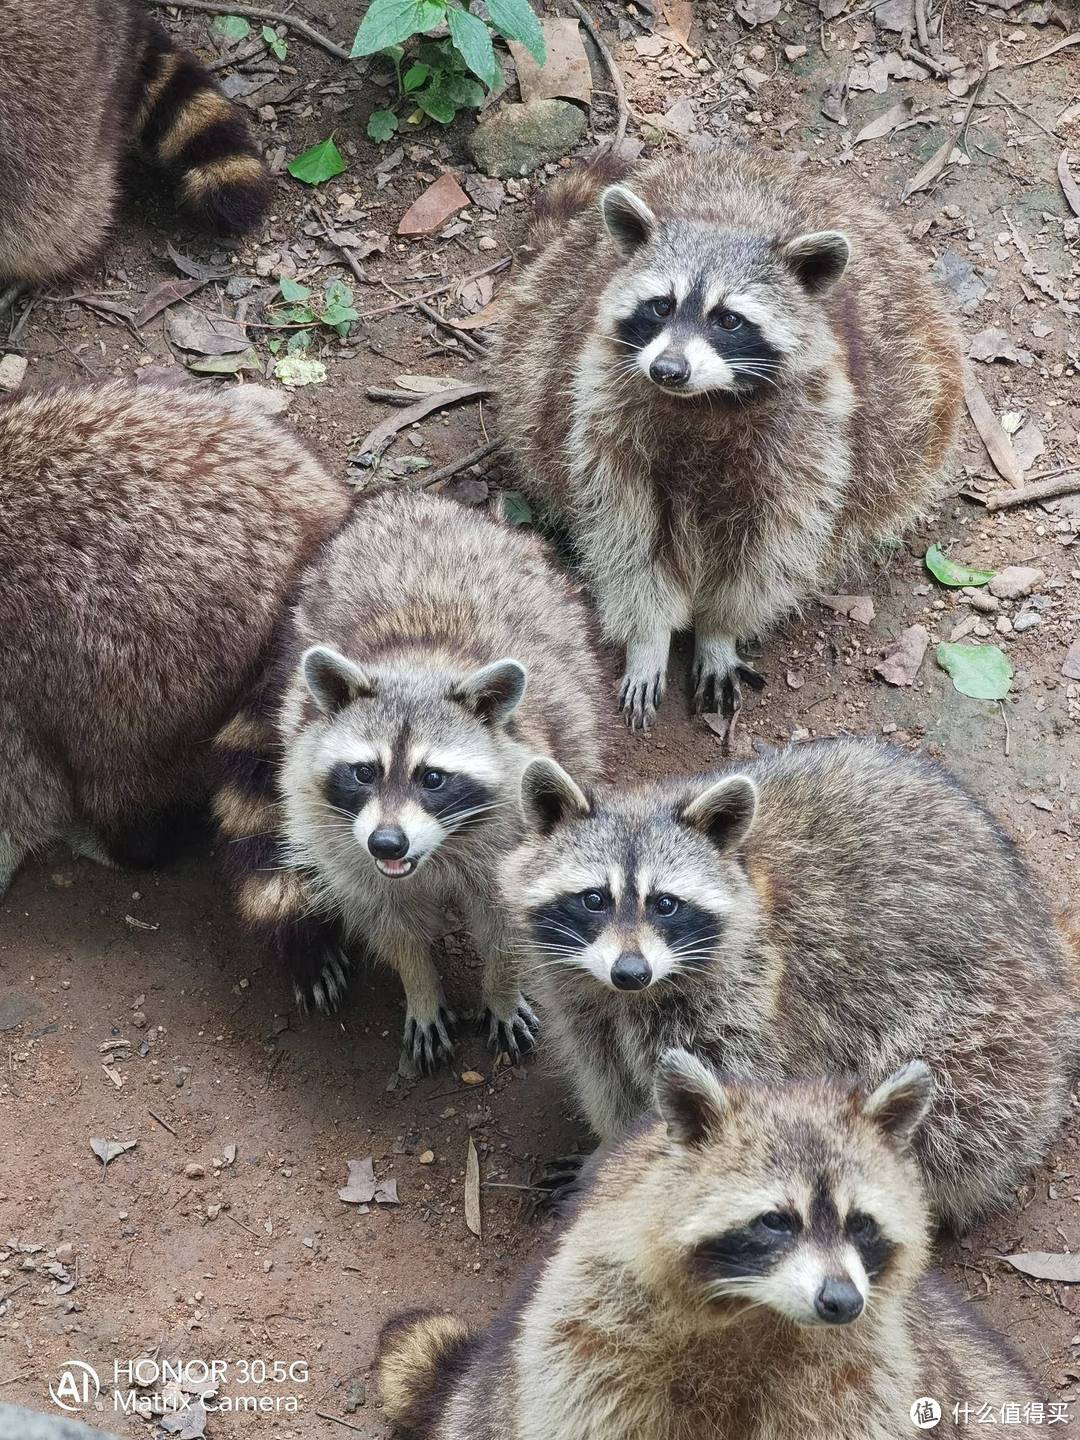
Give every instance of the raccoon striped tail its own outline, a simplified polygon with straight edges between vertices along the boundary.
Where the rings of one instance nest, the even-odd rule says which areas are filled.
[[[166,30],[147,18],[142,62],[135,84],[132,119],[133,137],[150,159],[174,178],[180,204],[204,226],[226,234],[249,230],[263,217],[269,205],[272,182],[241,112],[221,92],[203,65],[189,52],[176,46]]]
[[[397,1316],[386,1324],[381,1332],[376,1363],[376,1370],[381,1404],[391,1425],[410,1440],[423,1440],[433,1434],[456,1378],[465,1370],[474,1339],[467,1326],[451,1315],[432,1311],[413,1311]]]

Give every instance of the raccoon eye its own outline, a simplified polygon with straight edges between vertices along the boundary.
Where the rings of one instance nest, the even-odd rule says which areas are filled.
[[[580,897],[581,902],[586,909],[593,912],[599,912],[604,910],[607,906],[607,901],[605,895],[601,892],[593,890],[584,892]]]
[[[853,1212],[848,1218],[846,1228],[849,1236],[856,1239],[865,1240],[876,1238],[879,1228],[876,1221],[870,1216],[863,1212]]]
[[[421,785],[424,790],[431,791],[435,791],[441,789],[445,784],[447,778],[444,772],[434,769],[428,769],[423,774],[421,778]]]
[[[676,897],[666,894],[660,894],[655,901],[655,909],[657,914],[663,917],[669,917],[675,914],[679,907],[679,902]]]
[[[659,318],[667,318],[673,313],[674,307],[674,301],[669,297],[657,297],[648,302],[654,314]]]
[[[767,1230],[776,1234],[793,1234],[797,1224],[796,1218],[788,1212],[771,1211],[763,1213],[759,1218],[759,1223]]]
[[[373,784],[376,778],[376,772],[374,766],[367,763],[360,763],[353,766],[353,775],[358,784],[366,786]]]
[[[728,331],[732,331],[741,327],[743,323],[742,317],[734,312],[728,311],[723,311],[716,318],[716,322],[724,329]]]

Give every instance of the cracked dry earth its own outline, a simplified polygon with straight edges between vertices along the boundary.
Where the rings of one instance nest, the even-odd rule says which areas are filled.
[[[494,1067],[479,1040],[465,1034],[453,1073],[413,1083],[396,1074],[402,1004],[392,975],[362,973],[338,1019],[297,1021],[283,979],[236,931],[209,847],[164,872],[134,876],[53,853],[24,868],[0,909],[0,1399],[49,1410],[48,1388],[70,1358],[106,1367],[148,1353],[231,1362],[230,1391],[242,1390],[238,1361],[307,1362],[306,1383],[261,1386],[260,1394],[299,1394],[301,1412],[212,1417],[208,1435],[383,1436],[367,1378],[381,1322],[398,1308],[437,1302],[483,1324],[548,1237],[520,1206],[533,1164],[585,1139],[542,1050],[523,1068]],[[599,13],[633,107],[630,135],[670,146],[747,138],[804,155],[807,166],[844,167],[886,205],[951,286],[968,342],[1018,357],[972,362],[976,378],[1034,477],[1078,461],[1078,227],[1055,176],[1058,156],[1071,140],[1076,174],[1080,48],[1020,66],[1067,36],[1043,4],[1010,11],[962,2],[948,6],[945,50],[965,72],[888,74],[884,89],[849,89],[844,124],[821,113],[838,82],[900,52],[901,38],[865,13],[826,21],[798,2],[751,31],[725,7],[699,5],[686,41],[661,24],[648,34],[622,9]],[[839,731],[882,736],[945,759],[1004,820],[1052,898],[1080,901],[1080,682],[1062,672],[1080,636],[1080,495],[990,513],[978,497],[1008,489],[968,424],[937,510],[890,564],[847,587],[874,600],[869,624],[817,604],[767,639],[760,662],[770,685],[749,701],[733,743],[739,753]],[[335,131],[350,169],[319,192],[321,207],[349,229],[380,242],[440,169],[467,172],[463,129],[418,132],[396,159],[364,136],[378,70],[356,72],[296,41],[273,104],[248,96],[266,150],[291,154]],[[1080,1249],[1080,1120],[1073,1119],[1009,1212],[942,1256],[981,1313],[1012,1337],[1057,1399],[1080,1396],[1080,1292],[1024,1278],[994,1258],[1009,1251]],[[290,418],[336,470],[386,409],[365,395],[405,371],[474,380],[480,362],[405,307],[362,320],[348,340],[326,345],[327,381],[294,394]],[[283,175],[271,225],[234,253],[181,234],[152,202],[133,205],[83,291],[133,305],[172,270],[165,239],[265,288],[278,276],[345,276],[337,253],[320,244],[308,193]],[[540,176],[502,186],[497,208],[470,207],[439,239],[389,242],[365,260],[356,305],[363,315],[388,304],[382,281],[415,294],[513,253]],[[137,333],[60,294],[37,305],[20,338],[30,383],[179,364],[158,319]],[[609,715],[610,778],[656,776],[718,763],[720,739],[686,712],[682,648],[658,731],[633,738]],[[957,633],[999,642],[1016,670],[1004,704],[965,699],[934,662],[934,645]],[[937,586],[920,560],[932,540],[956,558],[994,569],[1017,564],[1042,571],[1033,596],[977,610],[970,594]],[[397,439],[387,459],[421,455],[436,467],[477,448],[499,423],[487,406],[453,409]],[[888,687],[873,673],[885,647],[910,624],[926,625],[932,644],[912,687]],[[348,1161],[373,1156],[376,1176],[396,1179],[400,1204],[354,1207],[338,1200]],[[480,966],[450,918],[442,950],[457,1013],[476,1005]],[[945,174],[901,203],[910,180],[962,124],[987,55],[995,60]],[[472,1236],[464,1220],[464,1170],[470,1136],[481,1157],[483,1235]],[[512,481],[492,459],[451,488],[474,503]],[[920,123],[851,147],[860,129],[899,101]],[[350,5],[322,2],[309,15],[346,44],[357,18]],[[143,1420],[90,1411],[89,1422],[127,1437],[151,1433]],[[609,85],[594,55],[596,134],[611,125]],[[181,10],[169,21],[207,54],[206,18]],[[91,1137],[138,1143],[102,1170]],[[232,299],[211,286],[195,302],[231,313]],[[446,314],[461,315],[471,296],[450,293]],[[267,332],[251,328],[262,359]]]

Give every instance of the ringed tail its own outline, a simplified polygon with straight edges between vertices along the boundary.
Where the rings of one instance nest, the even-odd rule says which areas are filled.
[[[449,1314],[431,1311],[413,1311],[397,1316],[386,1324],[381,1332],[376,1361],[376,1373],[381,1404],[388,1421],[400,1434],[420,1440],[432,1433],[453,1381],[463,1368],[473,1342],[473,1336],[465,1324]]]
[[[209,73],[191,52],[176,46],[166,29],[148,18],[142,60],[134,85],[132,116],[133,139],[159,168],[172,176],[180,205],[203,226],[225,234],[248,231],[262,219],[269,206],[273,184],[242,113],[221,91]]]

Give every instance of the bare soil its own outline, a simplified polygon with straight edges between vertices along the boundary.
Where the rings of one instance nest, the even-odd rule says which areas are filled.
[[[383,1436],[368,1380],[379,1325],[402,1306],[444,1305],[481,1324],[495,1312],[550,1227],[525,1220],[521,1201],[534,1164],[587,1139],[541,1053],[525,1067],[494,1066],[480,1041],[465,1033],[453,1073],[414,1083],[397,1076],[402,1000],[389,973],[362,973],[340,1018],[298,1022],[281,975],[237,931],[209,846],[166,872],[137,875],[101,869],[57,851],[24,868],[0,910],[0,1398],[49,1411],[49,1388],[69,1359],[103,1370],[145,1354],[231,1362],[227,1392],[300,1396],[301,1413],[213,1415],[208,1435]],[[901,46],[865,12],[820,24],[816,10],[795,2],[753,31],[722,6],[700,5],[688,44],[649,35],[622,9],[599,16],[627,79],[632,134],[686,98],[694,129],[660,144],[749,137],[858,177],[897,217],[931,263],[947,251],[974,266],[987,288],[963,329],[1003,328],[1026,359],[973,365],[994,410],[1037,425],[1044,447],[1029,476],[1076,463],[1080,434],[1077,224],[1054,173],[1069,142],[1078,176],[1080,48],[1016,67],[1067,36],[1038,4],[1009,12],[960,0],[947,8],[945,50],[978,76],[985,56],[996,60],[967,124],[964,161],[902,205],[903,189],[948,134],[959,136],[972,91],[951,95],[942,76],[891,80],[886,94],[853,90],[844,126],[819,111],[825,85]],[[818,605],[768,638],[760,661],[770,685],[749,701],[734,740],[736,754],[837,731],[882,736],[943,758],[998,812],[1053,899],[1080,901],[1080,684],[1062,674],[1068,648],[1080,638],[1080,495],[990,514],[973,496],[1007,489],[970,425],[937,513],[889,564],[851,586],[873,597],[877,616],[866,626]],[[497,215],[474,206],[433,241],[392,239],[400,215],[442,168],[465,172],[465,125],[410,135],[395,166],[364,135],[373,82],[293,36],[272,109],[252,116],[262,143],[290,156],[334,130],[350,168],[315,197],[339,227],[388,242],[364,261],[355,307],[364,314],[394,303],[381,281],[414,295],[512,254],[541,175],[509,186]],[[20,336],[32,383],[179,365],[158,317],[137,334],[70,298],[73,290],[134,306],[159,280],[176,277],[164,241],[243,276],[350,277],[316,231],[311,192],[283,175],[271,225],[234,251],[183,233],[154,201],[134,204],[87,280],[39,301]],[[1008,1213],[943,1255],[982,1313],[1011,1336],[1056,1398],[1073,1399],[1080,1374],[1080,1299],[1070,1287],[1026,1280],[994,1257],[1011,1251],[1080,1249],[1080,1124],[1073,1121]],[[407,372],[477,379],[483,365],[411,308],[366,318],[345,341],[325,344],[326,382],[296,391],[289,414],[326,462],[341,471],[351,442],[388,413],[365,394]],[[994,636],[1017,670],[1004,704],[965,699],[934,661],[934,646],[967,620],[991,631],[1032,604],[1009,601],[987,616],[930,579],[920,558],[931,540],[965,562],[1039,567],[1037,626]],[[687,718],[682,649],[658,732],[631,738],[610,714],[611,779],[656,776],[718,764],[722,742],[702,720]],[[487,404],[436,415],[396,441],[387,458],[420,454],[437,467],[475,450],[498,424]],[[892,639],[916,622],[929,628],[932,644],[913,687],[886,686],[873,671]],[[377,1176],[396,1179],[401,1203],[359,1209],[338,1200],[348,1160],[373,1156]],[[478,961],[452,927],[444,940],[451,998],[460,1014],[477,1005]],[[861,126],[906,95],[931,121],[849,148]],[[484,1184],[482,1240],[466,1229],[462,1190],[469,1138],[476,1141]],[[307,1362],[307,1382],[244,1386],[238,1361]],[[325,0],[304,13],[347,45],[357,16],[344,0]],[[122,1436],[148,1434],[146,1422],[100,1410],[83,1417]],[[463,491],[472,500],[511,482],[495,458]],[[181,11],[175,27],[208,54],[207,17]],[[90,1138],[138,1142],[103,1171]],[[212,286],[192,299],[202,309],[232,313],[233,303]],[[592,120],[598,135],[611,125],[612,99],[597,93]],[[452,317],[477,299],[453,293],[438,301]],[[262,357],[272,332],[251,328]],[[596,62],[596,91],[612,89]]]

